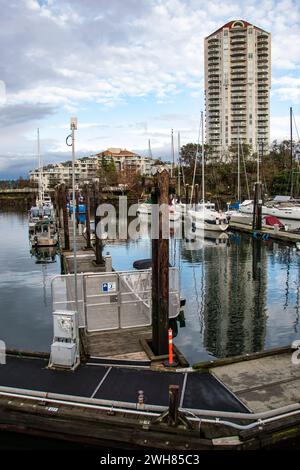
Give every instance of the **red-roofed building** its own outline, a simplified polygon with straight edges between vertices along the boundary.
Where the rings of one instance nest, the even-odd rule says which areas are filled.
[[[113,160],[115,164],[117,171],[121,171],[124,170],[132,172],[138,172],[144,175],[151,175],[151,168],[153,164],[153,160],[148,157],[143,157],[137,154],[126,149],[116,148],[110,148],[106,150],[95,155],[101,163],[101,158],[108,158]]]

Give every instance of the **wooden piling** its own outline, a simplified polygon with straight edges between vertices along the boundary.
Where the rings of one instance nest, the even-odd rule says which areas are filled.
[[[76,225],[78,228],[79,220],[79,191],[76,191],[75,194],[76,205],[75,214]]]
[[[189,186],[187,183],[185,186],[185,203],[188,204],[189,202]]]
[[[195,205],[197,205],[199,201],[199,185],[197,184],[195,184]]]
[[[90,220],[90,193],[89,186],[87,185],[85,185],[84,190],[85,209],[86,229],[86,248],[89,249],[91,248],[91,243]]]
[[[253,208],[253,219],[252,226],[253,230],[261,230],[262,228],[262,183],[258,182],[255,185],[254,201]]]
[[[169,239],[163,239],[163,215],[160,211],[159,216],[159,239],[152,239],[152,346],[154,353],[158,356],[164,355],[168,353],[168,333],[169,311]],[[164,168],[158,171],[156,182],[155,203],[168,205],[169,195],[169,172]]]
[[[169,388],[169,405],[168,422],[169,426],[173,426],[177,427],[178,425],[178,417],[179,397],[179,386],[177,385],[170,385]]]
[[[61,184],[61,203],[63,218],[64,239],[64,249],[69,251],[70,247],[69,228],[69,224],[67,208],[67,192],[65,184]]]
[[[97,210],[98,206],[100,203],[100,198],[99,183],[95,182],[93,186],[94,205],[94,209],[95,231],[95,244],[96,264],[99,265],[104,263],[104,262],[102,254],[103,248],[102,240],[101,238],[97,236],[97,227],[101,220],[100,216],[98,215],[97,214]]]

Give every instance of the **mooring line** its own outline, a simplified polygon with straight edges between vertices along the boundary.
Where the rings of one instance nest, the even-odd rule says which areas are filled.
[[[187,378],[188,374],[186,373],[185,372],[184,377],[182,388],[180,402],[180,408],[184,407],[183,406],[183,404],[185,393],[187,381]]]
[[[107,371],[104,376],[101,380],[91,396],[91,398],[95,398],[94,397],[100,388],[103,383],[106,379],[112,368],[111,366]]]

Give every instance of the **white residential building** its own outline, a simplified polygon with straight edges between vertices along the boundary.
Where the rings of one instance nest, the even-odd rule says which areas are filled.
[[[251,145],[253,152],[258,151],[262,142],[266,150],[269,146],[270,122],[271,56],[271,34],[256,26],[241,20],[236,20],[228,23],[210,35],[205,40],[205,88],[206,122],[206,143],[212,146],[214,156],[225,157],[228,153],[230,146],[236,144],[238,140]]]

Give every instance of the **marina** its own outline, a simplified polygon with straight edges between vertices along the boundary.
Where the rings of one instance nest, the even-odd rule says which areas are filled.
[[[163,449],[171,445],[175,449],[252,448],[275,445],[277,432],[285,438],[298,436],[297,380],[297,366],[289,365],[293,351],[290,346],[298,337],[300,299],[299,256],[293,240],[256,238],[244,228],[227,232],[225,240],[217,233],[204,238],[201,249],[189,251],[185,247],[186,241],[171,239],[169,256],[172,266],[179,268],[182,294],[187,299],[183,318],[174,330],[175,353],[182,361],[174,371],[166,370],[141,343],[151,337],[151,327],[135,329],[136,343],[132,329],[125,334],[123,346],[118,337],[122,331],[98,333],[89,343],[85,337],[86,359],[73,373],[48,369],[52,329],[52,312],[56,309],[51,282],[65,278],[59,272],[72,272],[72,233],[68,234],[71,251],[61,251],[61,255],[48,253],[33,257],[28,244],[28,257],[32,267],[41,265],[45,282],[39,288],[49,303],[44,321],[47,326],[43,344],[36,342],[29,329],[27,344],[23,337],[17,345],[14,324],[9,327],[15,332],[12,336],[3,336],[8,347],[7,365],[0,368],[0,401],[7,411],[8,402],[10,413],[0,411],[0,429],[42,436],[96,446],[106,441],[117,447],[122,443],[137,448],[150,445]],[[117,273],[130,271],[138,256],[143,259],[151,257],[151,239],[105,242],[103,249]],[[86,250],[87,239],[82,235],[77,235],[79,273],[88,272],[95,266],[94,276],[106,276],[105,261],[100,271],[95,262],[95,247]],[[10,224],[18,224],[22,242],[19,246],[23,252],[27,234],[26,215],[14,213],[1,213],[2,220]],[[160,417],[173,415],[168,398],[172,387],[178,387],[178,411],[180,419],[170,427]],[[202,423],[202,438],[196,437],[195,423],[200,419]],[[279,280],[276,274],[279,266],[285,281]],[[123,432],[114,433],[115,426],[122,424]],[[277,375],[267,376],[266,370],[273,371],[275,366]],[[147,431],[139,423],[148,420]],[[50,264],[39,264],[43,260],[53,260]],[[262,430],[255,422],[265,422]],[[278,305],[276,299],[284,299],[282,306]],[[202,287],[198,298],[196,294],[198,286]],[[72,273],[67,275],[72,286]],[[130,349],[124,349],[124,344],[130,344]],[[114,409],[110,419],[107,412]],[[83,434],[75,430],[79,425]],[[97,422],[97,433],[92,422]],[[195,283],[191,285],[191,273]],[[22,417],[18,411],[21,404]],[[120,386],[124,379],[126,386]],[[236,418],[239,424],[235,430]],[[32,388],[32,376],[35,384]]]
[[[51,0],[30,0],[18,5],[13,1],[2,8],[3,55],[0,85],[0,241],[0,450],[69,450],[68,465],[85,449],[84,466],[93,455],[98,463],[119,464],[134,468],[137,463],[204,464],[203,456],[234,450],[235,457],[251,451],[300,448],[300,159],[298,58],[294,45],[299,35],[300,6],[291,0],[292,18],[286,16],[284,2],[253,2],[250,6],[234,0],[230,8],[223,8],[214,0],[208,6],[186,1],[119,1],[82,3]],[[29,463],[45,461],[34,452]],[[54,451],[55,465],[63,460]],[[243,12],[244,18],[231,16]]]

